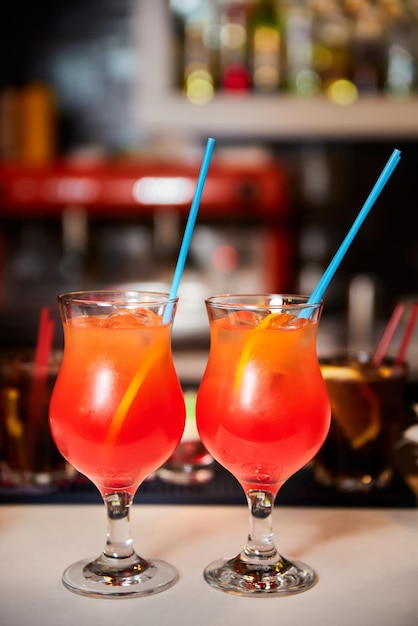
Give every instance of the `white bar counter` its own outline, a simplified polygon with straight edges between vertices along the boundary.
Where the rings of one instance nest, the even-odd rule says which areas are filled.
[[[207,563],[221,556],[233,556],[240,551],[247,533],[247,511],[246,506],[134,505],[131,514],[132,534],[137,552],[146,557],[159,557],[171,562],[179,570],[179,581],[171,589],[149,597],[121,600],[101,600],[82,597],[67,591],[61,583],[61,574],[66,566],[78,559],[98,556],[105,541],[105,509],[98,505],[0,505],[0,626],[111,626],[140,624],[144,626],[248,626],[272,625],[291,626],[303,624],[310,626],[418,626],[418,509],[365,509],[284,507],[276,506],[274,515],[277,546],[284,555],[304,560],[316,569],[320,579],[315,587],[303,593],[288,597],[245,598],[225,594],[208,587],[201,572]]]

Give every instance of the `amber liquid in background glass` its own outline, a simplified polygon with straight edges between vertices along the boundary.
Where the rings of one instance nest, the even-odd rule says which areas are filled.
[[[393,473],[395,444],[399,437],[405,420],[405,396],[406,368],[389,360],[385,361],[382,366],[377,368],[372,365],[368,358],[364,363],[354,357],[348,360],[345,356],[335,360],[323,362],[321,367],[330,399],[332,412],[331,428],[325,442],[314,461],[316,478],[321,484],[334,486],[343,491],[367,491],[373,487],[386,487],[391,483]]]
[[[67,464],[53,442],[48,425],[48,404],[59,366],[59,360],[54,360],[48,367],[48,371],[41,385],[34,390],[33,384],[34,366],[34,354],[32,350],[6,351],[0,357],[0,484],[8,486],[26,485],[47,486],[59,480],[70,477],[70,472]]]

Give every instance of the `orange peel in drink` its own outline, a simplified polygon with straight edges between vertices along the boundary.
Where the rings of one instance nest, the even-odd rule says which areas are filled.
[[[118,436],[124,421],[134,399],[148,374],[161,357],[162,351],[153,347],[142,355],[142,363],[132,379],[119,404],[113,417],[105,442],[105,446],[112,445]]]
[[[260,323],[251,330],[247,341],[242,352],[240,360],[237,367],[234,383],[235,390],[241,386],[245,370],[251,357],[256,339],[256,335],[257,331],[272,328],[284,327],[288,321],[295,316],[285,313],[271,313],[262,319]]]

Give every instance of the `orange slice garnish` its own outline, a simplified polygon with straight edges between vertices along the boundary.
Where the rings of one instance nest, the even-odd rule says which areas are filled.
[[[327,388],[331,406],[332,418],[337,424],[353,449],[359,449],[378,436],[381,426],[381,418],[378,397],[368,384],[355,369],[347,367],[323,366],[322,371]]]

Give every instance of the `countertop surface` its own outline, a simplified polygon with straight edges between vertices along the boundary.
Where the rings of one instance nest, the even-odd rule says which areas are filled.
[[[336,624],[340,626],[418,626],[418,510],[414,508],[345,508],[276,506],[274,513],[276,544],[285,556],[304,560],[316,569],[320,580],[313,589],[291,597],[245,598],[227,595],[210,588],[203,579],[202,572],[205,565],[219,556],[233,556],[239,552],[246,538],[248,517],[246,506],[134,504],[131,514],[132,534],[137,551],[144,557],[159,557],[171,562],[178,569],[179,579],[175,587],[154,596],[125,600],[101,600],[81,597],[66,590],[61,583],[61,573],[67,565],[81,558],[98,556],[104,544],[106,525],[104,507],[91,504],[5,504],[0,507],[0,625],[6,626],[110,626],[116,624],[138,624],[165,626],[241,626],[259,624],[326,626]]]

